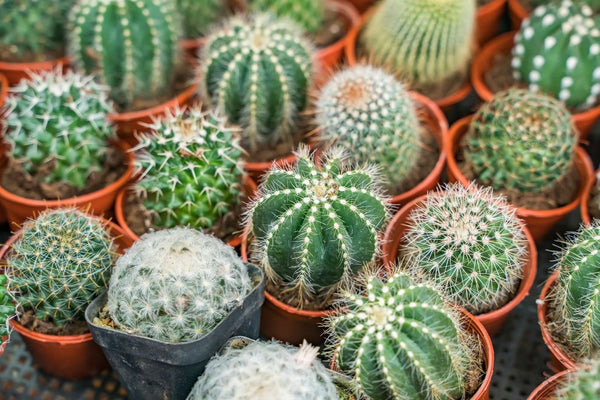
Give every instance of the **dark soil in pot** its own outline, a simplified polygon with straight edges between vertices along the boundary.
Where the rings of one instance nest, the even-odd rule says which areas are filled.
[[[268,143],[257,143],[253,148],[247,137],[241,136],[241,145],[246,153],[244,159],[245,162],[254,163],[269,162],[280,158],[289,154],[298,147],[299,144],[305,140],[309,133],[314,128],[311,123],[309,117],[301,113],[298,123],[294,127],[292,132],[287,136],[287,140],[282,140],[274,144]],[[310,104],[305,109],[310,109]]]
[[[494,1],[495,0],[477,0],[477,6],[482,6],[490,3]]]
[[[17,318],[17,322],[26,328],[34,332],[50,335],[65,336],[81,335],[89,332],[88,326],[85,320],[81,320],[65,323],[63,326],[59,327],[52,322],[40,320],[35,316],[35,312],[29,309]]]
[[[600,218],[600,185],[596,183],[592,188],[589,198],[585,200],[588,201],[588,210],[590,215],[592,219],[596,218]]]
[[[3,62],[14,63],[30,63],[47,61],[52,60],[57,60],[65,57],[65,51],[57,51],[43,54],[39,54],[28,52],[21,54],[16,54],[7,47],[7,45],[0,44],[0,58]]]
[[[328,8],[326,8],[325,13],[324,20],[320,30],[318,32],[309,35],[314,44],[318,48],[324,48],[336,42],[345,36],[350,28],[351,24],[343,15]]]

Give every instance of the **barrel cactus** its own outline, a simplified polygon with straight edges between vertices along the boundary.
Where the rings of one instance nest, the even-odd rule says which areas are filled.
[[[141,99],[156,98],[168,92],[174,81],[176,62],[178,58],[178,41],[181,37],[179,16],[173,0],[79,0],[71,11],[69,21],[69,52],[75,69],[96,75],[100,82],[111,88],[111,97],[123,108],[131,107],[135,100]]]
[[[527,83],[531,91],[541,91],[555,97],[564,102],[569,107],[580,109],[590,108],[597,103],[600,92],[600,23],[594,19],[592,9],[586,4],[574,4],[570,1],[564,1],[558,4],[549,4],[538,7],[524,23],[515,38],[512,62],[513,72],[516,79]]]
[[[417,85],[425,85],[439,83],[456,75],[466,75],[472,52],[476,6],[475,0],[383,0],[373,16],[367,23],[360,40],[374,61],[388,67]]]
[[[577,146],[577,136],[571,121],[571,115],[562,103],[546,95],[519,89],[510,89],[495,95],[491,101],[483,105],[475,115],[464,140],[465,150],[465,160],[476,176],[479,182],[496,190],[507,190],[522,193],[538,193],[550,188],[566,175],[573,164]]]
[[[216,238],[188,228],[175,228],[146,234],[118,259],[110,281],[108,293],[108,313],[117,328],[129,333],[170,343],[186,342],[197,339],[210,331],[236,307],[240,305],[252,288],[252,283],[245,265],[233,249]]]
[[[302,38],[299,30],[288,22],[275,19],[268,15],[257,14],[247,17],[233,17],[228,21],[223,29],[210,36],[202,51],[201,60],[203,73],[202,82],[204,95],[214,107],[220,109],[232,124],[240,125],[243,129],[242,146],[255,152],[260,144],[274,145],[281,142],[291,142],[292,132],[299,120],[300,114],[307,104],[307,90],[312,80],[311,46]]]
[[[9,320],[13,316],[15,312],[15,308],[13,304],[12,305],[12,300],[9,294],[6,286],[7,284],[7,279],[6,275],[0,274],[0,349],[9,335],[10,331]]]
[[[203,36],[209,31],[210,27],[218,21],[220,17],[224,15],[226,11],[227,0],[176,0],[178,10],[183,19],[183,36],[187,38],[197,38]]]
[[[325,17],[325,2],[322,0],[252,0],[252,7],[256,10],[266,12],[270,12],[280,17],[287,18],[294,21],[308,32],[315,33],[322,28]]]
[[[600,398],[600,359],[586,360],[581,367],[574,371],[570,372],[567,376],[566,380],[559,388],[556,393],[556,400],[595,400]]]

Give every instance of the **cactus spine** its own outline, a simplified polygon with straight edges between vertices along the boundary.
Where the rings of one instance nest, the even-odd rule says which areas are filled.
[[[291,19],[308,32],[315,33],[321,29],[325,18],[325,2],[321,0],[253,0],[252,5],[253,9],[260,11],[273,13],[277,16]]]
[[[557,400],[595,400],[600,398],[600,359],[594,359],[592,360],[587,360],[575,371],[569,373],[565,383],[561,385],[557,391]]]
[[[5,337],[8,337],[10,333],[9,319],[15,314],[15,308],[11,302],[11,298],[6,287],[7,283],[7,279],[6,275],[0,274],[0,349],[5,341]]]
[[[197,38],[205,35],[209,29],[210,26],[217,22],[219,18],[224,14],[226,0],[176,0],[179,13],[183,19],[183,25],[184,37],[189,38]]]

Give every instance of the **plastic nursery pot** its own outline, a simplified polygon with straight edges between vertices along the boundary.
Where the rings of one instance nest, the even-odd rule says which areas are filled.
[[[476,31],[477,43],[481,46],[486,43],[495,36],[499,32],[506,5],[506,0],[490,0],[489,2],[478,7],[476,15]]]
[[[523,20],[529,17],[529,11],[521,4],[520,0],[508,0],[508,7],[511,24],[512,29],[519,29]]]
[[[125,160],[127,164],[127,169],[119,179],[107,186],[99,190],[86,194],[66,199],[54,200],[37,200],[25,198],[12,193],[3,188],[1,184],[2,170],[0,170],[0,203],[6,211],[7,217],[11,227],[19,226],[24,221],[28,218],[32,217],[47,209],[53,209],[72,206],[81,209],[94,215],[103,215],[112,211],[115,199],[119,190],[127,184],[133,175],[134,168],[133,163],[134,157],[133,153],[129,152],[129,146],[124,142],[120,141],[114,144],[124,155]]]
[[[498,309],[487,313],[476,315],[475,318],[484,326],[488,333],[492,336],[496,335],[504,324],[510,313],[515,308],[528,296],[535,279],[537,268],[537,252],[534,240],[527,228],[523,225],[523,230],[527,238],[528,246],[528,255],[523,274],[518,290],[513,299]],[[403,243],[404,238],[407,231],[410,215],[415,208],[421,206],[426,198],[426,196],[422,196],[412,201],[402,208],[394,217],[387,227],[382,246],[383,262],[387,269],[390,270],[396,262],[400,247]]]
[[[18,323],[16,319],[11,319],[10,324],[13,329],[20,334],[36,365],[46,373],[64,379],[82,379],[92,377],[102,370],[108,368],[108,363],[101,350],[93,341],[91,333],[77,335],[63,336],[43,334],[32,331]],[[114,238],[120,252],[131,246],[133,241],[122,229],[113,223],[103,220],[107,224],[109,232]],[[0,252],[0,259],[4,259],[11,246],[21,235],[20,230],[8,240]]]
[[[595,171],[594,175],[585,188],[580,206],[580,210],[581,214],[582,222],[587,226],[591,225],[592,219],[589,208],[589,203],[591,195],[591,192],[595,185],[600,174],[600,169]]]
[[[29,79],[29,72],[38,73],[52,70],[58,66],[62,66],[64,67],[69,65],[69,59],[65,57],[55,60],[36,62],[23,63],[0,61],[0,74],[3,74],[7,78],[10,85],[16,85],[23,79]]]
[[[264,300],[264,277],[261,270],[252,264],[246,264],[252,279],[259,281],[240,306],[231,311],[213,330],[196,340],[188,342],[172,344],[131,334],[97,325],[92,322],[107,302],[106,292],[93,301],[86,310],[85,317],[95,342],[101,346],[109,362],[127,391],[128,397],[132,399],[157,400],[170,400],[185,399],[212,356],[216,354],[232,336],[244,336],[255,339],[259,337],[260,308]]]
[[[516,31],[512,31],[501,35],[489,42],[475,58],[471,71],[471,80],[474,88],[478,96],[484,101],[490,101],[494,96],[494,94],[485,81],[485,76],[494,64],[498,54],[509,54],[512,50]],[[600,116],[600,104],[590,109],[582,112],[576,112],[572,113],[572,120],[579,133],[580,139],[586,139],[594,125]]]
[[[580,183],[576,194],[571,202],[563,206],[554,209],[540,210],[535,210],[522,207],[517,207],[517,214],[525,223],[531,234],[538,244],[554,225],[577,207],[581,202],[585,191],[593,179],[593,170],[591,160],[583,148],[578,147],[576,153],[574,162],[580,177]],[[448,159],[447,164],[447,171],[450,182],[459,182],[466,187],[470,183],[459,168],[456,156],[461,140],[466,133],[473,117],[469,116],[459,120],[452,125],[446,140],[446,151]]]
[[[560,385],[561,385],[566,381],[568,374],[574,371],[566,370],[554,375],[547,379],[538,386],[530,395],[526,400],[556,400],[555,392]]]
[[[4,75],[0,74],[0,111],[5,103],[6,98],[8,94],[9,87],[9,83],[7,79]],[[6,144],[0,140],[0,169],[4,167],[6,163]],[[5,210],[0,205],[0,224],[6,222],[7,219]],[[0,120],[2,117],[2,113],[0,112]]]

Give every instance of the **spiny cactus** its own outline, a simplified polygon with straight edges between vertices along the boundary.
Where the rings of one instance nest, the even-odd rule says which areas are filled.
[[[512,62],[514,78],[528,84],[530,90],[546,92],[564,102],[569,107],[580,109],[590,108],[597,103],[600,92],[600,23],[594,19],[592,10],[588,5],[574,4],[570,1],[564,1],[558,4],[549,4],[538,7],[522,25],[520,32],[516,35]]]
[[[479,370],[476,338],[462,328],[459,313],[445,303],[439,292],[427,284],[417,284],[406,274],[398,273],[384,282],[376,277],[369,278],[366,284],[366,295],[349,293],[344,294],[342,304],[348,305],[348,311],[331,317],[329,321],[332,337],[331,345],[337,368],[353,377],[359,384],[363,392],[373,400],[415,400],[428,399],[445,400],[465,398],[469,389],[470,375]]]
[[[0,347],[2,346],[6,338],[10,335],[9,320],[15,313],[15,308],[11,302],[11,298],[6,287],[7,283],[7,279],[6,275],[0,274]]]
[[[566,381],[558,388],[556,395],[556,400],[597,400],[600,396],[600,359],[594,359],[592,360],[588,360],[579,368],[575,371],[571,372],[567,375]]]
[[[232,129],[226,127],[220,119],[213,114],[206,114],[198,107],[193,107],[186,113],[182,110],[175,110],[168,113],[163,119],[154,121],[149,134],[145,135],[138,149],[144,149],[139,154],[136,161],[137,168],[142,171],[142,178],[136,185],[136,189],[143,194],[145,208],[153,212],[153,225],[166,228],[177,226],[187,226],[197,229],[211,228],[220,218],[233,211],[239,201],[240,183],[243,172],[241,160],[242,151]]]
[[[252,285],[246,266],[232,248],[215,238],[195,230],[184,228],[175,228],[146,234],[118,259],[110,281],[108,295],[108,311],[117,328],[129,333],[170,343],[185,342],[197,339],[211,330],[237,306],[241,304],[251,289]]]
[[[571,121],[571,115],[562,103],[546,95],[518,89],[511,89],[495,94],[493,99],[481,107],[474,117],[464,141],[466,162],[473,170],[477,178],[483,185],[492,187],[496,190],[502,189],[520,192],[540,192],[551,187],[567,174],[574,161],[577,144],[577,137]]]
[[[103,222],[74,209],[58,209],[44,212],[35,219],[31,219],[24,223],[21,235],[12,246],[6,258],[6,275],[8,279],[8,289],[18,306],[19,312],[33,310],[38,319],[52,322],[58,326],[81,318],[87,306],[107,285],[115,255],[113,240],[107,231]]]
[[[209,99],[212,105],[224,112],[230,123],[240,125],[243,129],[242,145],[255,151],[260,144],[275,144],[279,142],[291,142],[291,133],[299,119],[299,112],[303,110],[307,103],[307,90],[312,80],[311,46],[303,39],[299,30],[288,22],[274,19],[269,15],[256,14],[247,18],[241,17],[232,17],[224,28],[211,36],[202,51],[201,60],[203,73],[202,82],[205,99]]]
[[[318,348],[305,343],[299,348],[288,346],[275,342],[253,342],[242,348],[227,348],[224,354],[216,356],[208,363],[205,373],[201,376],[188,397],[188,400],[210,400],[233,399],[239,400],[262,399],[303,399],[338,400],[337,391],[329,372],[320,362],[317,357]]]
[[[153,98],[167,92],[174,80],[175,65],[178,58],[178,41],[181,37],[179,16],[173,0],[79,0],[70,13],[69,24],[69,52],[75,68],[86,73],[96,75],[101,83],[105,84],[111,88],[111,97],[123,107],[127,108],[137,99]]]
[[[316,111],[317,124],[322,129],[321,136],[324,141],[337,144],[349,150],[353,161],[358,164],[369,162],[380,166],[383,173],[389,184],[392,194],[411,189],[405,187],[406,180],[415,173],[418,160],[422,157],[424,146],[421,136],[421,130],[414,103],[402,84],[380,69],[369,66],[356,66],[335,74],[323,89],[317,102]]]
[[[3,126],[3,134],[11,149],[10,156],[30,174],[37,174],[40,169],[51,166],[50,171],[43,179],[47,182],[67,182],[77,188],[83,188],[90,175],[101,170],[109,146],[108,141],[115,134],[106,117],[112,110],[106,89],[94,82],[92,77],[79,75],[69,70],[64,76],[60,68],[40,75],[32,74],[30,80],[22,80],[12,91],[13,95],[8,97],[4,109],[6,116]]]
[[[176,0],[178,10],[183,19],[183,25],[184,37],[189,38],[197,38],[205,35],[211,26],[218,21],[219,17],[223,16],[226,10],[226,6],[227,0]]]
[[[325,18],[325,2],[321,0],[253,0],[252,5],[253,9],[260,11],[273,13],[278,16],[288,18],[294,21],[308,32],[315,33],[321,29]]]
[[[252,257],[263,266],[268,277],[277,284],[285,286],[284,293],[289,292],[293,294],[293,305],[302,308],[307,300],[311,302],[325,302],[340,284],[375,259],[379,243],[379,235],[388,219],[387,201],[379,194],[381,182],[372,168],[352,168],[339,150],[333,150],[325,154],[322,169],[318,170],[307,150],[299,151],[297,164],[293,168],[283,169],[276,167],[269,171],[259,189],[259,195],[248,212],[248,222],[256,239]]]
[[[417,85],[423,85],[439,83],[457,74],[465,75],[471,57],[476,5],[474,0],[384,0],[367,24],[361,38],[361,43],[376,62],[385,65]]]

